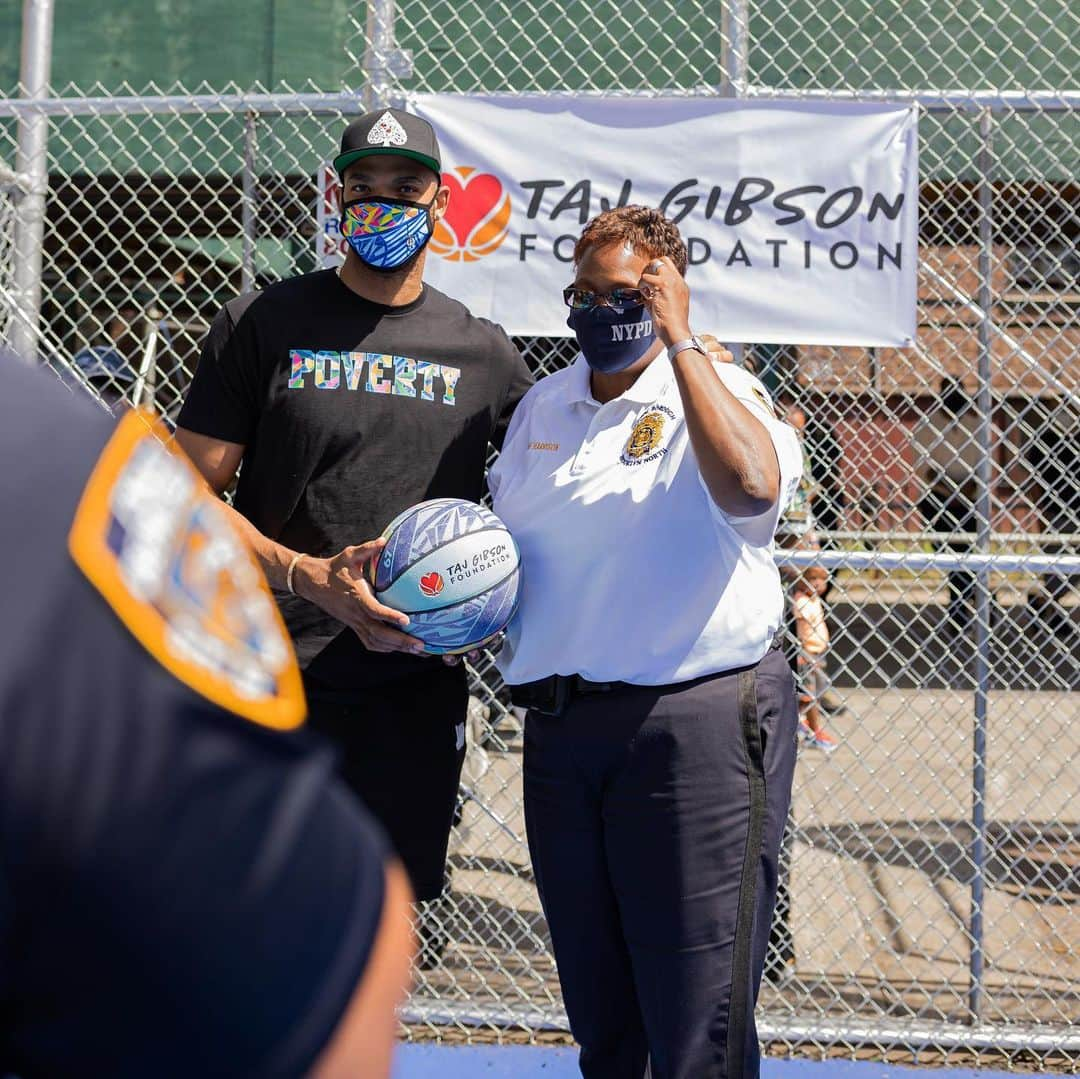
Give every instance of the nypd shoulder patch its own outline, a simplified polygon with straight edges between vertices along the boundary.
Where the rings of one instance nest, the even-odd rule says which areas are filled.
[[[306,711],[299,670],[280,614],[252,554],[200,477],[184,458],[164,445],[167,432],[144,414],[132,411],[121,421],[94,468],[75,515],[68,543],[72,558],[134,636],[172,675],[212,702],[260,725],[283,730],[302,725]]]
[[[745,404],[764,412],[771,419],[779,418],[774,403],[758,378],[748,371],[731,363],[722,363],[714,358],[713,366],[721,380],[734,395]]]
[[[754,397],[773,418],[778,418],[775,406],[761,385],[755,379],[750,386],[750,390]]]

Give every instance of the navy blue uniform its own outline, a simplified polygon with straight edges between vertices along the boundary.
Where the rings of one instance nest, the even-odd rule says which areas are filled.
[[[269,591],[191,467],[163,447],[134,412],[118,425],[41,375],[0,357],[0,455],[7,465],[0,476],[0,745],[0,1075],[287,1076],[305,1074],[336,1027],[366,965],[382,909],[385,841],[332,774],[333,760],[306,731],[298,671]]]
[[[586,1079],[621,1079],[649,1074],[657,1079],[749,1079],[759,1074],[759,1049],[754,1014],[778,884],[778,854],[789,804],[796,753],[796,698],[791,673],[781,651],[774,648],[756,665],[669,686],[627,686],[573,698],[559,716],[530,711],[525,729],[524,780],[528,841],[538,888],[549,924],[568,1014],[581,1049],[580,1068]]]

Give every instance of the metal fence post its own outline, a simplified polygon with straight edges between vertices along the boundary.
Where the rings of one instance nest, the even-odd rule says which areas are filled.
[[[257,114],[249,109],[245,114],[244,123],[244,152],[242,186],[242,241],[241,288],[243,292],[252,291],[255,287],[256,216]]]
[[[749,7],[748,0],[724,0],[722,15],[722,94],[726,97],[741,97],[746,95],[749,82]]]
[[[986,777],[991,599],[988,563],[976,570],[976,644],[975,657],[972,801],[972,860],[974,869],[971,888],[969,1012],[974,1023],[981,1017],[984,965],[984,924],[983,915],[987,845],[986,818]],[[991,510],[990,506],[992,435],[991,359],[992,321],[992,232],[993,228],[992,191],[992,111],[984,107],[979,116],[980,146],[978,164],[979,239],[978,260],[980,321],[978,327],[978,408],[980,457],[977,470],[976,519],[976,548],[981,555],[990,551]]]
[[[721,27],[722,39],[721,74],[721,96],[735,98],[745,96],[749,85],[749,0],[723,0]],[[743,342],[726,342],[737,364],[743,364],[745,346]]]
[[[394,51],[394,26],[396,11],[396,0],[369,0],[367,9],[366,40],[363,68],[366,76],[363,91],[364,110],[369,111],[389,102],[391,68]]]
[[[42,249],[45,215],[45,197],[48,185],[47,143],[49,120],[45,113],[29,111],[19,115],[15,171],[26,185],[16,199],[13,233],[14,264],[12,273],[13,315],[10,331],[10,345],[15,354],[28,362],[37,361],[41,301]],[[53,23],[53,0],[24,0],[20,80],[24,97],[31,100],[47,97],[50,79]]]

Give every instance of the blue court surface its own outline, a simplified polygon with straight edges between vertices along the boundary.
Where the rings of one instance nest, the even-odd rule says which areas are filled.
[[[526,1046],[443,1046],[418,1043],[398,1047],[393,1079],[575,1079],[580,1076],[576,1063],[577,1049]],[[817,1061],[765,1059],[762,1068],[762,1079],[916,1079],[920,1076],[924,1079],[1016,1079],[1007,1072],[969,1069],[908,1068],[896,1065],[838,1060]]]

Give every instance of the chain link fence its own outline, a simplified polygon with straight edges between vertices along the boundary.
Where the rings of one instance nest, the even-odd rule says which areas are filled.
[[[138,401],[174,420],[212,313],[234,293],[317,266],[323,172],[345,121],[363,107],[414,91],[882,97],[921,103],[920,335],[913,350],[796,347],[746,341],[743,354],[803,433],[807,464],[804,502],[785,525],[778,554],[789,588],[824,567],[829,630],[828,685],[805,685],[837,747],[802,746],[785,855],[786,871],[759,1008],[762,1037],[787,1052],[992,1052],[1018,1066],[1048,1067],[1080,1051],[1080,835],[1074,731],[1080,678],[1080,362],[1080,184],[1080,11],[1070,0],[961,7],[939,0],[889,6],[862,0],[658,3],[380,0],[344,19],[349,86],[158,93],[157,87],[65,87],[62,97],[0,99],[0,327],[10,339],[17,324],[41,361],[108,404]],[[446,898],[424,912],[424,950],[406,1017],[415,1036],[456,1029],[462,1037],[539,1037],[565,1029],[557,978],[529,866],[521,807],[519,723],[490,656],[473,668],[470,742]],[[47,175],[39,320],[13,270],[18,233],[34,235],[27,194]],[[568,364],[575,351],[565,338],[517,341],[538,376]],[[27,119],[48,117],[47,156],[35,181],[18,149]],[[792,620],[788,644],[795,663],[799,636]]]
[[[13,285],[12,274],[14,262],[14,235],[15,203],[19,190],[17,174],[13,170],[5,169],[0,163],[0,341],[8,340],[8,325],[13,313],[13,306],[11,302]]]

